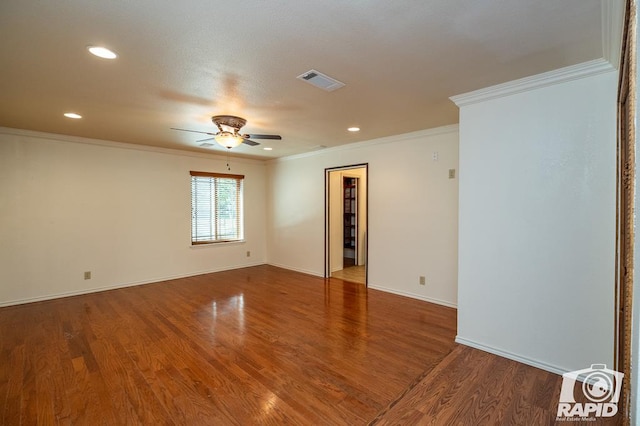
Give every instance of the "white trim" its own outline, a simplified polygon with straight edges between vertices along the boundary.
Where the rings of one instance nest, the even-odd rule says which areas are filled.
[[[455,342],[463,345],[468,346],[509,359],[534,367],[560,375],[572,370],[568,370],[533,359],[525,357],[500,349],[490,346],[485,345],[481,343],[458,336],[455,337]]]
[[[266,263],[257,261],[256,263],[245,264],[196,272],[154,278],[154,279],[125,283],[116,284],[89,289],[85,289],[58,293],[22,299],[0,302],[0,308],[9,306],[18,305],[49,300],[80,295],[88,294],[123,288],[157,283],[170,280],[191,277],[206,274],[263,265]]]
[[[320,150],[283,157],[267,160],[267,163],[275,163],[320,155],[327,153],[333,153],[346,150],[357,149],[383,144],[393,143],[416,138],[434,136],[443,134],[456,133],[459,129],[459,124],[453,124],[444,126],[407,133],[385,137],[364,141],[345,144]]]
[[[536,75],[508,82],[451,97],[449,98],[459,107],[528,91],[595,75],[616,70],[606,59],[598,59]]]
[[[220,241],[207,243],[193,244],[189,245],[189,249],[202,249],[214,247],[227,247],[233,245],[240,245],[245,244],[248,242],[244,239],[240,240],[226,241]]]
[[[276,267],[293,271],[309,275],[315,276],[320,278],[324,278],[324,274],[323,273],[319,273],[315,271],[307,270],[300,268],[293,267],[286,265],[279,264],[271,262],[267,262],[267,264]]]
[[[416,294],[414,293],[406,292],[388,288],[381,286],[369,284],[368,288],[402,296],[411,298],[452,308],[457,308],[457,304],[446,301],[439,299]]]
[[[227,159],[226,153],[213,152],[209,154],[185,150],[166,148],[105,140],[88,138],[68,135],[42,132],[29,130],[5,127],[0,127],[0,135],[11,135],[21,137],[28,137],[68,143],[76,143],[106,147],[158,153],[171,155],[200,158],[221,160],[226,161]],[[234,162],[258,164],[265,164],[265,160],[254,159],[232,156]]]
[[[400,291],[380,286],[368,284],[367,288],[397,295],[411,298],[448,307],[453,308],[457,308],[456,304],[446,301],[440,299],[432,298],[412,293]],[[293,271],[324,278],[324,275],[313,271],[296,268],[271,262],[268,262],[269,265]]]
[[[622,0],[603,0],[601,4],[602,6],[601,20],[602,24],[602,41],[603,57],[612,64],[614,68],[619,69],[623,30],[625,16],[625,2]]]

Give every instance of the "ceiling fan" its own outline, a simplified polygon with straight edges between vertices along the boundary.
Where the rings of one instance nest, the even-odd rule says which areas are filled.
[[[240,134],[239,131],[246,124],[246,120],[240,117],[229,115],[216,115],[211,118],[213,122],[218,128],[218,132],[215,133],[176,128],[171,128],[172,130],[185,131],[210,135],[213,137],[197,141],[202,142],[210,140],[214,140],[223,147],[230,149],[238,146],[243,143],[253,147],[260,144],[250,139],[263,139],[280,140],[283,138],[278,135],[256,134]]]

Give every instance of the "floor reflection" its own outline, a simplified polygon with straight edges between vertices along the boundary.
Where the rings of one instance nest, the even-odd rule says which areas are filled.
[[[356,357],[366,354],[368,334],[368,299],[367,288],[359,283],[333,279],[327,279],[325,283],[325,302],[326,338],[338,341],[340,345],[333,348],[338,356]],[[339,335],[340,339],[334,339],[334,335]]]
[[[216,325],[219,321],[223,321],[227,326],[231,325],[230,321],[236,320],[236,325],[240,337],[244,337],[245,325],[245,307],[244,294],[241,293],[223,300],[213,301],[212,304],[212,316],[213,320],[212,327],[212,331],[214,330]]]

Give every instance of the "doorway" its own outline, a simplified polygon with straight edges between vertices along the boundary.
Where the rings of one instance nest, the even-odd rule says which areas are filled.
[[[367,285],[368,257],[368,164],[352,165],[325,169],[325,277],[332,277]]]

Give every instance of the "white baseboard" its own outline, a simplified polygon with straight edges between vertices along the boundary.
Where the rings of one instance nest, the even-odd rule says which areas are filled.
[[[427,297],[422,295],[392,289],[377,285],[369,284],[367,288],[394,294],[424,301],[452,308],[457,308],[457,305],[453,303],[439,299]],[[268,262],[269,265],[302,273],[319,277],[324,279],[324,274],[314,271],[306,270],[285,265]]]
[[[403,296],[428,302],[444,306],[453,308],[457,308],[457,304],[447,301],[439,299],[402,291],[372,284],[368,284],[368,288]]]
[[[252,263],[225,267],[174,275],[157,277],[146,280],[115,284],[87,289],[56,293],[41,296],[7,301],[0,301],[0,307],[4,307],[49,300],[67,297],[94,293],[116,289],[150,284],[165,281],[212,273],[261,265],[266,264],[263,262]],[[453,308],[457,308],[457,305],[447,301],[406,292],[370,284],[368,288],[412,298],[436,304]],[[273,266],[322,278],[324,278],[324,274],[309,270],[273,263],[265,263]]]
[[[468,346],[512,360],[534,367],[553,373],[560,375],[568,372],[568,370],[533,359],[525,357],[503,350],[489,346],[483,344],[460,336],[456,336],[455,341],[457,343]]]
[[[122,288],[151,284],[171,280],[230,270],[262,265],[266,263],[263,262],[254,263],[232,266],[188,273],[154,278],[147,280],[116,284],[87,289],[50,294],[42,296],[6,301],[0,301],[0,307],[4,307],[30,303],[80,295],[94,293]]]
[[[324,278],[324,273],[319,273],[316,271],[307,270],[303,269],[275,263],[269,262],[266,264],[276,267],[293,271],[298,272],[309,275],[312,275],[317,277]]]

